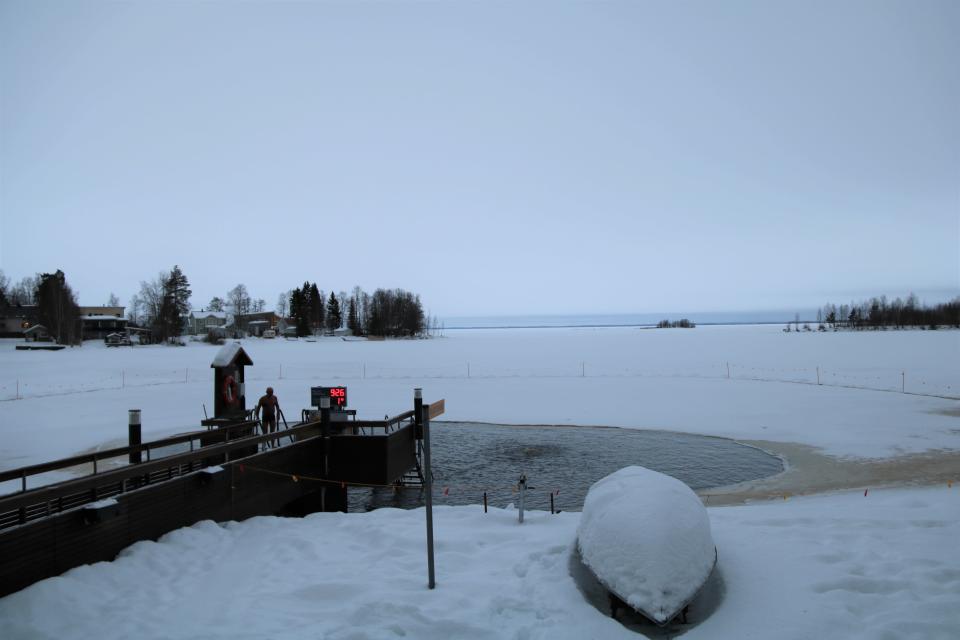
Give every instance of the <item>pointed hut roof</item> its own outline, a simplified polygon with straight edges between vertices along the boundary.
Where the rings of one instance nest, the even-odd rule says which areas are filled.
[[[240,344],[235,342],[224,346],[218,351],[211,365],[211,368],[223,367],[233,365],[253,365],[253,362],[243,349]]]

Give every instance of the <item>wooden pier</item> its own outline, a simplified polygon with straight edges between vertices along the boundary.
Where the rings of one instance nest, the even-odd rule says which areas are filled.
[[[0,482],[19,481],[21,491],[0,497],[0,597],[82,564],[111,560],[124,548],[139,540],[154,540],[172,530],[206,519],[217,521],[240,520],[258,515],[298,516],[317,511],[346,511],[348,485],[391,485],[420,470],[418,432],[413,410],[385,420],[334,422],[327,411],[317,420],[307,420],[272,434],[256,434],[257,422],[245,421],[173,437],[1,472]],[[91,474],[63,482],[30,488],[30,479],[42,473],[72,468],[92,464]],[[442,401],[425,407],[431,418],[443,412]],[[138,459],[143,460],[108,470],[108,461]],[[185,452],[158,457],[158,450],[178,446]]]

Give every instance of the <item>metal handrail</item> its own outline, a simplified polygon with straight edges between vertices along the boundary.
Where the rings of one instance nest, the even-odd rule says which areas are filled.
[[[63,496],[87,492],[100,486],[121,484],[128,480],[145,476],[158,471],[164,470],[200,460],[226,454],[239,449],[249,449],[252,445],[277,439],[277,433],[272,433],[231,440],[227,443],[209,446],[183,453],[79,478],[46,485],[25,491],[0,497],[0,514],[40,505]],[[319,436],[321,425],[318,421],[292,427],[286,432],[292,435],[305,436],[313,432],[313,436]],[[245,458],[238,458],[229,462],[242,460]]]
[[[146,451],[149,459],[149,451],[204,438],[209,438],[211,434],[224,432],[224,439],[228,439],[229,435],[235,431],[245,429],[256,426],[257,421],[246,421],[237,424],[221,427],[216,430],[209,430],[197,431],[139,444],[99,451],[95,452],[22,467],[0,472],[0,482],[21,479],[42,473],[76,466],[92,462],[95,466],[98,461]]]

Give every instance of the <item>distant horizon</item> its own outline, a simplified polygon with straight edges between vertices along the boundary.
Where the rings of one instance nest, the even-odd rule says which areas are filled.
[[[884,294],[873,296],[859,297],[852,300],[825,300],[822,306],[800,305],[795,307],[688,311],[648,312],[582,313],[478,314],[453,314],[436,316],[446,329],[491,328],[534,328],[643,326],[653,325],[662,320],[674,320],[687,319],[699,324],[774,324],[794,322],[798,313],[802,322],[816,322],[817,312],[826,304],[837,304],[861,303]],[[952,292],[938,292],[943,295],[925,296],[915,292],[922,305],[928,306],[947,302],[960,297],[960,290]],[[905,299],[909,294],[887,296],[889,302],[897,298]]]

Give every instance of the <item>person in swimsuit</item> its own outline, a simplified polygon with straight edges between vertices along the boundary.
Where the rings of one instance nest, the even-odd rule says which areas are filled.
[[[255,410],[255,414],[261,421],[264,433],[274,433],[277,429],[277,414],[280,409],[278,399],[273,393],[273,387],[267,387],[265,395],[260,398]]]

